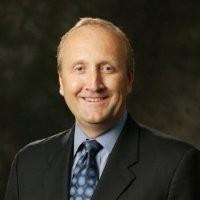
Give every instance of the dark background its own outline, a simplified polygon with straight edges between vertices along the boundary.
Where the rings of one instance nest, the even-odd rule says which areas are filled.
[[[66,108],[64,101],[58,94],[58,87],[56,65],[56,48],[62,34],[68,29],[81,17],[87,16],[100,17],[110,20],[122,28],[133,42],[136,62],[136,77],[133,94],[129,98],[128,107],[131,113],[138,121],[172,135],[190,143],[200,149],[200,128],[199,124],[200,114],[200,62],[199,58],[200,52],[200,5],[199,0],[168,0],[164,1],[156,0],[139,0],[131,1],[123,0],[119,1],[115,0],[86,1],[76,0],[66,1],[50,0],[46,1],[36,0],[1,0],[0,5],[0,131],[0,199],[3,198],[11,162],[16,152],[27,143],[53,134],[71,126],[73,118]]]

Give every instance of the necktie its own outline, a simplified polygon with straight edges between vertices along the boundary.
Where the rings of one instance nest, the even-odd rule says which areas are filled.
[[[70,192],[70,200],[90,200],[93,194],[97,184],[99,176],[97,163],[96,160],[96,155],[102,147],[101,143],[100,145],[96,140],[87,140],[79,147],[83,149],[82,150],[80,158],[77,163],[74,169],[73,174],[71,181]]]

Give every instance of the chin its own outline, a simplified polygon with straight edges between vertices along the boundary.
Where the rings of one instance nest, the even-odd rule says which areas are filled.
[[[86,120],[88,123],[95,124],[100,124],[105,122],[105,119],[103,118],[90,118]]]
[[[108,116],[106,116],[100,115],[102,116],[96,115],[90,115],[92,116],[88,116],[87,119],[84,120],[88,122],[88,123],[95,124],[101,124],[107,122],[109,120],[110,120]]]

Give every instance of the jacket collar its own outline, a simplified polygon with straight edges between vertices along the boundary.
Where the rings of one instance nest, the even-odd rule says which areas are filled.
[[[135,165],[138,160],[138,154],[139,132],[139,127],[136,122],[135,123],[129,115],[127,120],[122,132],[113,148],[103,172],[100,179],[94,194],[92,200],[102,200],[102,193],[105,200],[116,200],[136,178],[136,176],[133,170],[131,170],[131,166]],[[73,149],[74,127],[62,138],[60,143],[56,145],[56,150],[49,156],[48,161],[48,166],[46,171],[45,180],[44,184],[46,193],[46,200],[68,200],[69,181],[71,176],[70,171],[71,171],[73,156]]]
[[[73,142],[74,128],[72,128],[69,132],[65,133],[59,142],[53,148],[54,152],[50,154],[48,158],[48,162],[45,176],[44,185],[46,196],[46,200],[68,200],[68,193],[70,174],[72,164],[73,156]]]
[[[131,170],[131,166],[135,165],[138,160],[138,150],[139,130],[139,126],[135,123],[129,115],[124,128],[113,149],[109,157],[106,165],[102,175],[100,179],[95,192],[93,196],[92,200],[101,200],[103,195],[105,200],[114,200],[118,198],[134,180],[135,180],[136,176],[133,170]]]

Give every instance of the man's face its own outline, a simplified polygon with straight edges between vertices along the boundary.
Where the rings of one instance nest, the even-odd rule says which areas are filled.
[[[126,99],[132,88],[132,76],[128,74],[126,64],[126,49],[120,38],[113,32],[99,26],[86,25],[75,30],[66,38],[62,47],[62,62],[61,71],[59,72],[60,90],[60,94],[64,96],[66,102],[69,108],[74,115],[78,124],[83,127],[86,127],[102,125],[108,126],[113,124],[121,115],[125,109]]]

